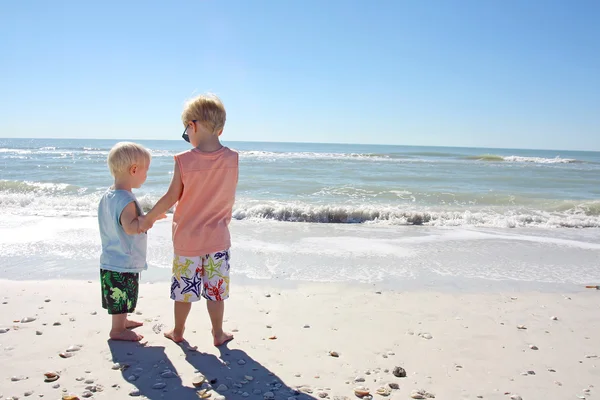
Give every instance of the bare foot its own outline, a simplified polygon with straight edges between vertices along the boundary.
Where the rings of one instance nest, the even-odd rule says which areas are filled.
[[[125,325],[127,329],[130,329],[138,327],[143,326],[143,323],[141,322],[136,321],[127,319],[126,321],[126,325]]]
[[[175,330],[170,330],[172,331],[166,332],[165,331],[164,336],[169,339],[176,343],[180,343],[183,342],[184,338],[183,337],[183,333],[176,333]]]
[[[231,334],[226,332],[222,332],[220,335],[216,336],[215,337],[214,332],[210,331],[213,333],[214,342],[214,346],[220,346],[232,340],[233,340],[234,336]]]
[[[132,331],[126,330],[123,331],[119,332],[111,331],[110,334],[110,339],[114,340],[127,341],[140,341],[144,337]]]

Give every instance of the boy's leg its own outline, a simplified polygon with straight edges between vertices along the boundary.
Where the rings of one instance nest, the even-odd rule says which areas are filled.
[[[122,314],[112,314],[112,327],[109,335],[112,340],[135,341],[142,340],[143,336],[138,334],[133,331],[129,330],[126,325],[127,319],[127,314],[126,313]]]
[[[214,345],[219,346],[233,339],[233,335],[224,331],[222,325],[223,325],[224,311],[224,301],[215,301],[207,300],[207,307],[209,315],[211,320],[212,328],[212,332],[214,340]]]
[[[122,273],[105,270],[101,270],[102,305],[112,317],[112,327],[109,335],[111,339],[115,340],[138,341],[144,337],[127,329],[131,323],[140,324],[133,321],[127,321],[127,313],[134,312],[137,301],[139,284],[138,278],[138,274],[130,273]]]
[[[215,346],[219,346],[233,339],[233,334],[223,331],[224,306],[224,302],[229,296],[229,271],[230,267],[229,262],[230,255],[228,250],[206,255],[203,259],[203,295],[207,300],[207,309],[211,320],[213,337]]]
[[[170,339],[176,343],[182,342],[184,339],[183,335],[185,330],[185,324],[188,316],[191,309],[192,303],[190,302],[186,302],[174,301],[174,314],[175,326],[173,330],[165,332],[164,336]]]
[[[177,343],[183,342],[186,321],[191,309],[192,302],[198,301],[201,297],[202,275],[202,257],[186,257],[175,255],[173,262],[171,286],[171,299],[174,300],[174,316],[175,324],[174,328],[163,335]]]

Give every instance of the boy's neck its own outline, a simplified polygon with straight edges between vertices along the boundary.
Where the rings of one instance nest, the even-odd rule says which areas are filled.
[[[131,182],[127,179],[122,178],[120,177],[116,177],[113,186],[114,190],[123,190],[131,192],[132,190],[132,186]]]
[[[203,139],[202,139],[196,148],[197,149],[203,152],[214,152],[220,150],[223,146],[220,141],[218,136],[214,135],[211,135],[207,137]]]

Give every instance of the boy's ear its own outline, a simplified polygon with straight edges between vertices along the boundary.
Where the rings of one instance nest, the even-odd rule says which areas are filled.
[[[133,164],[130,168],[130,170],[129,171],[131,175],[133,175],[137,172],[137,168],[138,168],[137,164]]]
[[[223,129],[221,129],[218,133],[219,138],[222,134],[223,132]]]

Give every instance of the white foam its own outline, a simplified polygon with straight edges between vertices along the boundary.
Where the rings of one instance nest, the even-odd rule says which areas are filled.
[[[461,226],[510,228],[532,227],[553,228],[563,227],[576,228],[600,228],[600,202],[573,203],[570,208],[548,211],[521,208],[517,210],[509,208],[454,210],[414,205],[396,206],[372,203],[356,205],[321,205],[308,203],[267,201],[261,202],[239,199],[234,206],[232,217],[238,220],[271,220],[285,222],[303,222],[333,224],[349,224],[364,223],[378,225],[418,225],[438,227]],[[63,184],[39,183],[18,183],[17,188],[5,187],[0,192],[0,206],[6,211],[16,215],[61,216],[97,216],[97,206],[103,191],[89,192],[84,188]],[[144,195],[137,198],[144,210],[149,210],[158,199],[156,195]]]
[[[511,162],[531,163],[548,164],[562,164],[575,163],[579,161],[575,159],[562,158],[558,156],[554,158],[531,157],[515,156],[509,156],[503,157],[504,161]]]
[[[595,211],[590,214],[585,213],[586,207],[567,210],[561,213],[536,210],[521,210],[517,211],[509,209],[487,210],[464,210],[456,211],[427,208],[403,208],[390,206],[370,204],[355,206],[316,205],[303,203],[270,202],[258,204],[239,202],[234,206],[233,219],[266,219],[291,222],[336,223],[375,223],[397,225],[454,226],[480,226],[510,228],[531,226],[551,228],[562,227],[600,227],[600,215],[596,212],[598,207],[591,207]]]
[[[366,153],[331,153],[309,152],[280,152],[258,151],[240,151],[239,153],[241,158],[255,158],[264,160],[275,159],[313,159],[352,160],[383,161],[397,160],[400,161],[399,159],[393,159],[387,155],[382,155]]]
[[[32,152],[31,150],[21,149],[1,148],[0,149],[0,153],[4,153],[23,154],[32,154]]]

